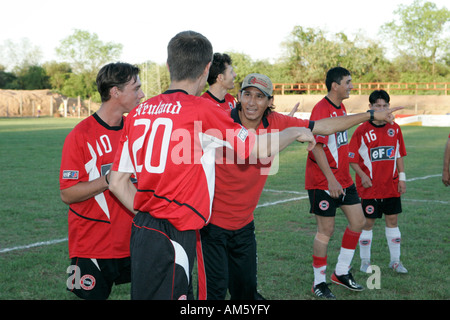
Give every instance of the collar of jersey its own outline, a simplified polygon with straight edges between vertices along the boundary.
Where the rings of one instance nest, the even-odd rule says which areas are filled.
[[[97,113],[92,114],[92,115],[97,122],[104,127],[109,130],[111,130],[118,131],[123,129],[123,123],[124,125],[123,118],[122,116],[121,124],[118,126],[110,126],[99,117]]]
[[[167,90],[162,94],[170,94],[179,92],[183,93],[187,95],[189,95],[185,90],[179,89],[175,89],[171,90]]]
[[[333,107],[337,109],[341,109],[341,106],[336,106],[326,95],[325,98]]]

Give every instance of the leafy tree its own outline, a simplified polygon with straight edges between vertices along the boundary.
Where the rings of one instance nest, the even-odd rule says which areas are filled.
[[[5,71],[6,68],[4,66],[0,65],[0,89],[19,89],[19,86],[17,82],[17,78],[13,73]]]
[[[9,39],[4,41],[4,44],[0,46],[0,57],[2,62],[7,70],[16,70],[25,68],[29,66],[35,65],[39,65],[42,58],[42,52],[40,47],[33,45],[28,38],[23,38],[19,41],[15,42]]]
[[[98,72],[101,66],[116,59],[120,56],[123,46],[124,45],[111,42],[104,43],[100,40],[97,34],[92,34],[87,31],[76,29],[73,34],[62,40],[60,46],[56,48],[56,52],[59,57],[70,64],[74,73],[85,73]]]
[[[77,92],[84,97],[91,97],[96,95],[95,79],[99,69],[105,64],[118,59],[121,53],[123,45],[111,42],[104,43],[99,39],[97,34],[92,34],[87,31],[76,29],[73,34],[62,40],[60,46],[56,48],[57,55],[63,60],[69,64],[74,74],[70,76],[63,88],[63,92]],[[72,85],[74,86],[72,89],[68,88]]]
[[[346,68],[352,72],[353,78],[358,79],[364,78],[367,81],[372,81],[379,77],[378,73],[375,69],[375,65],[385,65],[388,63],[384,56],[384,50],[377,42],[365,38],[361,35],[356,35],[353,40],[349,39],[344,33],[338,33],[330,37],[322,30],[309,28],[305,29],[300,26],[296,26],[291,33],[290,37],[284,44],[287,54],[284,61],[287,63],[287,66],[296,82],[308,82],[323,83],[327,71],[332,67],[341,66]]]
[[[40,66],[35,65],[24,68],[18,72],[18,79],[21,85],[21,89],[27,90],[46,89],[51,88],[48,75],[46,74],[45,69]]]
[[[449,31],[450,23],[450,12],[447,8],[438,9],[435,3],[416,0],[410,5],[399,5],[398,9],[393,12],[398,18],[381,26],[381,33],[392,40],[394,48],[403,56],[413,56],[416,62],[422,65],[422,70],[428,69],[427,64],[432,66],[432,74],[434,75],[436,71],[436,63],[438,59],[448,52],[448,47],[450,43]]]
[[[64,62],[63,63],[59,63],[55,61],[44,63],[43,68],[45,69],[46,73],[49,77],[49,81],[52,88],[58,90],[56,91],[61,91],[65,83],[69,78],[72,72],[69,64]]]

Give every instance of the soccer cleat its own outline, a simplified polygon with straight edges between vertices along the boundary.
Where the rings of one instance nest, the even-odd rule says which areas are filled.
[[[389,265],[390,269],[391,268],[398,273],[402,273],[404,274],[408,273],[407,269],[404,267],[400,261],[391,261]]]
[[[364,259],[361,261],[361,265],[360,270],[362,272],[371,274],[373,272],[371,267],[370,262],[369,260]]]
[[[337,276],[334,271],[331,277],[332,282],[339,285],[344,286],[344,287],[354,291],[361,291],[365,289],[360,285],[355,282],[351,273],[349,272],[348,274]]]
[[[328,285],[324,282],[322,282],[315,286],[313,285],[312,291],[317,297],[322,298],[333,300],[337,299],[328,287]]]

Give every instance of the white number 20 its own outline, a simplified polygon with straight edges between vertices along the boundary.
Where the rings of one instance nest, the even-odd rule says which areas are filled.
[[[137,119],[134,124],[134,126],[145,125],[144,134],[135,140],[132,146],[132,151],[137,172],[141,172],[144,165],[146,171],[150,173],[160,173],[164,172],[168,155],[168,150],[172,132],[173,124],[172,120],[168,118],[156,118],[152,124],[150,119]],[[164,132],[161,144],[159,159],[159,163],[157,166],[153,166],[151,162],[153,155],[156,133],[162,125],[164,128]],[[146,136],[150,129],[150,135],[148,139],[147,150],[146,148],[144,163],[137,164],[137,153],[143,146]]]

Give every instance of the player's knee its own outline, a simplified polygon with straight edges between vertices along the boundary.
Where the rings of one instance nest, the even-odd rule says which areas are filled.
[[[331,237],[331,234],[330,236],[323,233],[317,232],[315,236],[315,241],[317,241],[325,245],[328,245],[329,241]]]

